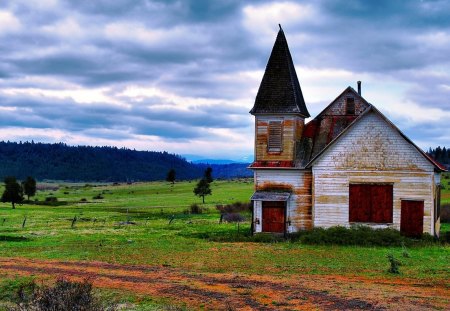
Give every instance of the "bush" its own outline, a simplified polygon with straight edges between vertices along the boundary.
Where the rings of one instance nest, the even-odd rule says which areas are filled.
[[[389,261],[390,265],[388,272],[394,274],[400,274],[399,267],[401,264],[401,262],[395,258],[393,254],[388,254],[387,257]]]
[[[252,207],[253,206],[251,202],[245,203],[239,202],[235,202],[235,203],[224,205],[216,205],[216,209],[222,213],[220,214],[224,214],[237,213],[247,211],[251,211]]]
[[[57,197],[49,196],[50,197],[46,197],[44,201],[40,201],[36,200],[34,202],[35,205],[56,206],[68,205],[67,204],[69,203],[66,201],[59,201]]]
[[[375,229],[365,226],[360,226],[348,228],[340,226],[337,226],[326,229],[322,228],[315,228],[310,231],[306,231],[295,234],[290,238],[297,239],[304,244],[323,245],[348,245],[371,246],[399,246],[411,244],[411,240],[401,235],[400,232],[394,229]]]
[[[245,219],[241,214],[237,213],[228,213],[223,215],[223,221],[230,222],[243,222]]]
[[[97,200],[98,199],[104,199],[104,198],[101,194],[97,194],[97,195],[92,198]]]
[[[114,310],[114,306],[110,306],[109,308],[104,307],[96,297],[94,297],[92,283],[87,280],[80,282],[72,282],[60,277],[53,286],[39,286],[32,282],[19,288],[17,293],[18,299],[17,298],[18,308],[14,310],[34,310],[38,311],[51,310],[83,310],[87,311]]]
[[[201,214],[203,213],[203,209],[199,205],[194,203],[195,204],[191,204],[189,209],[189,213],[192,214]]]
[[[446,223],[450,222],[450,203],[446,203],[441,205],[441,212],[440,216],[441,218],[441,222]]]

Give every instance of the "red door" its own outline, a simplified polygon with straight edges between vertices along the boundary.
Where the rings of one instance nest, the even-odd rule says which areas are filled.
[[[266,232],[285,233],[285,202],[263,202],[262,211],[262,231]]]
[[[424,201],[401,200],[401,218],[400,229],[401,233],[407,236],[421,236],[423,232]]]

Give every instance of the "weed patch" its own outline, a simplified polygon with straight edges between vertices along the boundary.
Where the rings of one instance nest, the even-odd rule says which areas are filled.
[[[27,283],[21,284],[17,290],[17,307],[12,310],[34,310],[38,311],[55,310],[75,310],[96,311],[113,310],[117,309],[113,305],[105,306],[93,295],[93,290],[92,283],[87,280],[80,282],[75,282],[69,281],[63,278],[59,278],[53,286],[37,285],[34,281]]]
[[[14,242],[25,242],[30,240],[29,238],[22,236],[16,236],[0,235],[0,243],[1,241]]]
[[[401,264],[401,262],[395,258],[393,254],[388,254],[387,257],[390,264],[390,266],[388,270],[389,273],[394,274],[400,274],[400,272],[399,268]]]

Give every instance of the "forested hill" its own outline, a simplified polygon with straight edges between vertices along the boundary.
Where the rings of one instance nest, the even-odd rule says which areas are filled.
[[[177,180],[195,179],[202,176],[205,166],[193,164],[177,155],[165,152],[139,151],[122,148],[110,147],[70,146],[62,143],[54,144],[27,142],[23,143],[9,142],[0,142],[0,178],[2,179],[6,176],[14,176],[21,180],[28,176],[32,176],[39,180],[47,179],[56,180],[81,181],[141,181],[164,180],[169,170],[174,167]],[[223,178],[240,176],[243,170],[239,166],[221,173],[222,167],[214,165],[213,169],[217,174],[213,170],[213,176]]]

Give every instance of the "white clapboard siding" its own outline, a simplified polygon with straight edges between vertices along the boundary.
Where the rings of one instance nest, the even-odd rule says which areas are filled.
[[[336,141],[313,165],[313,218],[314,226],[321,227],[329,227],[339,225],[349,226],[349,183],[392,183],[394,204],[393,213],[393,227],[400,230],[401,199],[424,200],[424,232],[434,234],[434,203],[436,178],[433,165],[384,120],[378,115],[372,112],[365,116]]]

